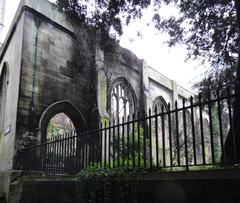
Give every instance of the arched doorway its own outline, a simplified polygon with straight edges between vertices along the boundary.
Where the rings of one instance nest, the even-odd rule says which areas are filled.
[[[85,163],[81,160],[86,160],[86,156],[88,156],[88,152],[84,151],[84,149],[88,149],[89,144],[85,142],[83,144],[83,134],[86,134],[87,126],[84,118],[80,111],[73,105],[68,101],[60,101],[54,103],[47,108],[43,113],[40,120],[39,124],[40,130],[40,139],[43,147],[40,149],[39,155],[40,161],[37,162],[41,164],[40,168],[41,167],[46,171],[52,173],[61,173],[65,172],[70,173],[74,173],[78,171],[83,168]]]
[[[81,112],[72,104],[68,101],[60,101],[52,104],[46,109],[45,110],[42,115],[39,122],[40,138],[41,142],[45,142],[47,138],[48,131],[48,127],[52,126],[51,125],[51,122],[54,122],[56,126],[57,124],[59,128],[63,128],[59,131],[75,130],[78,133],[85,132],[87,129],[87,124]],[[64,130],[62,129],[65,128]]]

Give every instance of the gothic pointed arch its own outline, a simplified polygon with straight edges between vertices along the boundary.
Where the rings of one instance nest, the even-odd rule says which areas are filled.
[[[2,69],[0,73],[0,132],[3,132],[4,124],[5,110],[6,106],[7,90],[8,85],[9,81],[9,67],[7,62],[4,62]]]
[[[169,111],[167,103],[163,97],[161,96],[159,96],[154,100],[153,105],[153,112],[154,112],[156,108],[158,113],[161,112],[162,112],[162,106],[164,111],[165,112]]]
[[[153,112],[158,114],[156,115],[159,115],[155,118],[153,119],[157,119],[157,122],[154,120],[152,123],[153,134],[156,134],[156,130],[157,132],[157,138],[153,137],[154,142],[157,142],[158,140],[158,146],[159,146],[158,151],[158,155],[157,157],[157,152],[156,147],[157,146],[153,145],[153,155],[155,163],[157,158],[158,157],[160,158],[159,159],[160,165],[163,164],[163,153],[168,152],[169,152],[170,148],[169,143],[169,130],[168,132],[169,126],[168,119],[168,115],[165,113],[169,111],[169,110],[168,106],[165,100],[162,96],[158,96],[154,101],[153,104],[152,109],[153,107]],[[164,164],[169,165],[169,158],[167,158]],[[164,157],[168,157],[170,153],[166,153]],[[163,147],[164,145],[164,149]]]
[[[76,132],[82,132],[87,130],[87,124],[82,114],[70,101],[65,100],[63,101],[59,101],[52,104],[48,107],[45,110],[42,114],[42,115],[39,122],[39,128],[41,135],[41,140],[43,143],[46,139],[48,125],[51,119],[57,114],[62,113],[66,115],[66,116],[70,118],[76,130]]]
[[[121,120],[123,116],[125,119],[130,115],[131,115],[135,112],[136,108],[136,96],[134,91],[132,87],[125,77],[120,77],[116,79],[115,79],[110,86],[109,90],[108,99],[108,109],[110,116],[111,120],[120,118],[119,119]]]

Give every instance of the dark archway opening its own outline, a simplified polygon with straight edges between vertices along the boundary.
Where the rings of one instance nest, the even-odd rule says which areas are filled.
[[[60,120],[60,122],[62,126],[60,127],[59,125],[59,128],[67,127],[66,128],[65,130],[75,130],[77,134],[84,132],[87,130],[87,125],[85,120],[83,116],[79,110],[73,105],[70,102],[66,101],[61,101],[55,103],[51,105],[44,111],[40,120],[39,127],[41,135],[41,142],[45,142],[47,138],[49,124],[55,119],[59,118],[63,118],[62,124]],[[57,124],[56,119],[54,122]],[[60,131],[64,129],[58,129]]]

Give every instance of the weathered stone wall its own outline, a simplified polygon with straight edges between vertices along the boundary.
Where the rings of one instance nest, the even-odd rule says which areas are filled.
[[[82,114],[86,123],[91,123],[91,112],[93,108],[94,98],[95,95],[91,92],[94,86],[94,71],[95,61],[94,54],[91,54],[88,58],[88,63],[84,66],[80,66],[76,67],[74,63],[74,55],[76,40],[74,34],[58,27],[56,25],[52,24],[50,20],[27,10],[24,14],[24,25],[23,50],[22,61],[21,78],[20,93],[18,111],[18,118],[17,135],[21,140],[23,136],[28,137],[32,132],[34,136],[38,135],[39,121],[45,109],[55,102],[66,100],[76,107]],[[92,36],[85,30],[80,30],[83,42],[87,42],[87,44],[84,48],[90,53],[94,52],[94,40],[92,40]]]
[[[4,45],[8,48],[1,51],[1,55],[0,68],[0,72],[2,72],[3,66],[5,62],[7,69],[7,78],[8,82],[7,86],[6,103],[4,117],[4,121],[3,132],[1,132],[0,137],[0,171],[6,171],[12,169],[12,161],[14,153],[15,132],[16,128],[17,107],[18,101],[18,97],[20,78],[20,72],[22,53],[23,24],[24,19],[22,17],[14,20],[18,21],[16,25],[12,27],[12,32],[8,35],[11,42],[5,41]]]
[[[115,58],[112,58],[108,56],[105,56],[105,59],[104,64],[107,70],[108,80],[108,88],[107,93],[109,96],[110,90],[110,89],[115,80],[119,78],[124,78],[128,81],[132,88],[134,92],[134,96],[136,97],[135,111],[141,110],[141,99],[142,101],[141,94],[141,85],[142,65],[142,61],[140,60],[132,53],[129,50],[122,48],[119,47],[117,51],[116,50],[116,54]],[[111,98],[107,98],[108,100]]]

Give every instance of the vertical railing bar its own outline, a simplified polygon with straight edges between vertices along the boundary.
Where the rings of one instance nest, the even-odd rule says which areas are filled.
[[[72,174],[73,170],[72,157],[72,145],[73,147],[72,140],[72,132],[70,132],[69,142],[70,144],[69,145],[70,153],[69,151],[70,159],[70,171]]]
[[[75,129],[74,132],[74,146],[73,144],[74,150],[74,172],[77,173],[77,161],[78,163],[77,159],[78,161],[77,156],[77,134]]]
[[[211,107],[212,103],[210,102],[211,100],[211,95],[209,95],[208,100],[208,104],[209,116],[209,120],[210,136],[211,151],[212,159],[212,163],[215,164],[215,158],[214,147],[213,132],[212,116],[212,105]]]
[[[184,146],[185,150],[185,161],[187,171],[189,169],[188,164],[188,147],[187,138],[187,134],[186,119],[186,109],[185,104],[185,100],[184,97],[182,102],[183,104],[183,119],[184,135],[184,142],[185,148]]]
[[[225,162],[225,152],[223,139],[222,124],[222,118],[221,114],[222,116],[221,110],[220,95],[218,90],[217,94],[217,98],[218,112],[219,125],[220,141],[222,156],[222,160],[224,164]]]
[[[85,152],[86,138],[86,134],[82,134],[81,137],[81,144],[82,142],[81,146],[82,150],[81,148],[82,153],[81,158],[82,159],[81,162],[82,166],[81,169],[85,169],[85,159],[86,153],[85,155],[86,150]]]
[[[73,144],[74,150],[74,171],[76,174],[77,170],[77,137],[75,129],[74,132],[74,146]]]
[[[59,138],[60,140],[59,135],[57,135],[56,145],[57,149],[56,151],[57,157],[56,170],[57,173],[59,173]]]
[[[177,158],[178,166],[180,166],[180,151],[179,147],[180,149],[179,144],[179,136],[178,121],[178,104],[176,100],[175,102],[175,113],[176,127],[176,135],[177,149]]]
[[[66,164],[67,159],[66,157],[67,155],[66,156],[67,152],[67,148],[66,144],[67,146],[66,142],[67,140],[66,139],[67,135],[66,137],[66,131],[64,134],[64,158],[63,162],[64,166],[64,171],[67,172],[67,165],[66,167],[67,163]]]
[[[61,147],[62,153],[62,157],[61,170],[63,174],[65,172],[64,167],[64,163],[65,153],[64,149],[65,151],[64,145],[65,139],[64,132],[62,135],[62,149]]]
[[[87,132],[82,135],[83,141],[83,169],[87,169],[88,167],[88,154],[89,150],[88,148],[89,144],[88,142],[88,138],[89,134],[88,136],[88,131],[85,131]]]
[[[155,107],[155,132],[156,146],[156,164],[158,168],[159,166],[159,147],[158,132],[158,117],[157,104]]]
[[[118,123],[117,128],[117,165],[119,168],[120,164],[120,120],[118,116],[117,123]]]
[[[68,172],[71,172],[71,168],[70,153],[70,141],[69,136],[70,138],[70,132],[68,132],[67,135],[67,158],[68,156],[67,160]]]
[[[44,155],[44,150],[45,144],[44,144],[40,146],[40,170],[43,171],[43,167]]]
[[[152,130],[151,115],[151,110],[149,107],[149,150],[150,154],[149,152],[150,165],[151,169],[153,167],[152,158]]]
[[[135,131],[134,126],[134,112],[132,115],[132,166],[134,169],[135,165],[135,145],[134,147],[135,141],[135,136],[134,129]]]
[[[63,139],[62,142],[62,172],[65,173],[65,143],[64,145],[65,141],[65,135],[63,132],[62,139]]]
[[[39,166],[39,170],[42,171],[42,154],[43,146],[45,145],[42,145],[38,147],[39,149],[39,154],[38,158],[39,156],[38,160],[39,164],[38,162]]]
[[[52,141],[53,147],[53,154],[52,152],[53,156],[53,160],[51,165],[53,173],[55,174],[56,173],[55,169],[56,171],[56,166],[55,168],[56,162],[56,137],[52,137],[53,143]]]
[[[49,145],[47,141],[46,144],[46,151],[44,161],[44,171],[47,172],[47,163],[49,155]]]
[[[82,150],[81,143],[82,143],[81,138],[81,134],[78,130],[77,132],[77,146],[78,158],[77,163],[78,161],[78,173],[81,169],[81,159],[82,161],[81,155],[82,153],[81,148]]]
[[[49,155],[49,159],[48,168],[49,170],[47,171],[52,172],[53,158],[54,147],[53,142],[53,137],[50,137],[49,140],[50,144],[49,145],[49,151],[50,151]]]
[[[71,174],[72,172],[72,149],[71,145],[72,147],[71,133],[70,131],[68,134],[68,149],[69,159],[68,157],[69,161],[69,170]]]
[[[79,172],[79,138],[78,133],[75,129],[75,173]]]
[[[129,168],[130,154],[130,140],[129,135],[130,131],[129,122],[129,116],[128,114],[127,121],[127,168]]]
[[[99,159],[100,169],[104,168],[102,166],[102,160],[103,152],[102,154],[103,146],[103,125],[101,121],[100,126],[100,146]]]
[[[109,150],[108,151],[108,163],[109,161],[108,166],[110,170],[111,166],[111,122],[109,119],[109,136],[108,143],[109,141],[108,146]]]
[[[59,147],[60,137],[60,133],[57,137],[57,142],[56,140],[57,148],[57,173],[61,172],[59,171],[60,167],[59,164],[60,166],[60,154],[59,156],[60,151]]]
[[[228,88],[227,102],[228,104],[229,120],[231,135],[232,137],[234,157],[234,162],[235,164],[237,160],[237,156],[236,152],[237,154],[236,145],[236,137],[234,128],[232,118],[231,102],[230,97],[231,99],[230,94],[230,89]]]
[[[64,162],[65,168],[65,172],[68,172],[69,171],[68,166],[69,166],[68,163],[68,133],[65,133],[65,164]]]
[[[35,164],[34,165],[36,166],[36,170],[39,170],[38,158],[38,154],[39,148],[37,147],[35,147],[35,151],[34,156],[35,154],[35,161],[34,159]]]
[[[113,161],[112,159],[113,163],[113,168],[115,168],[115,141],[116,137],[115,132],[116,128],[115,123],[115,119],[113,119],[113,126],[115,127],[112,128],[113,132],[113,141],[112,152],[113,152],[112,157]]]
[[[40,146],[40,152],[39,150],[40,155],[39,153],[40,158],[39,156],[39,163],[40,161],[39,165],[40,163],[39,169],[40,167],[40,171],[43,171],[43,152],[45,144]]]
[[[56,166],[55,168],[56,162],[56,137],[53,137],[54,149],[54,157],[53,161],[54,159],[53,164],[53,171],[55,175],[56,172]]]
[[[105,120],[104,127],[104,167],[106,170],[107,166],[107,124]]]
[[[146,160],[146,123],[145,112],[143,112],[144,117],[143,122],[143,137],[144,135],[143,144],[143,151],[144,153],[143,152],[144,162],[144,167],[145,169],[147,165]]]
[[[34,153],[31,155],[35,157],[33,159],[34,161],[35,170],[38,170],[37,158],[38,154],[38,148],[36,147],[33,148]]]
[[[64,134],[62,134],[62,136],[61,140],[62,138],[61,143],[61,158],[62,156],[61,161],[61,172],[63,173],[64,172],[63,168],[64,164]]]
[[[124,153],[125,147],[125,126],[124,128],[125,124],[124,123],[125,119],[126,118],[122,117],[122,165],[124,168],[125,164],[125,151]]]
[[[161,105],[161,114],[162,128],[162,144],[163,154],[162,152],[163,156],[163,167],[166,167],[166,161],[165,146],[165,127],[164,112],[164,107],[165,106]]]
[[[89,152],[88,155],[88,166],[89,168],[90,164],[93,160],[93,143],[94,137],[91,135],[94,135],[90,132],[89,131],[88,140],[88,147],[89,145],[88,149],[89,147],[88,152]]]
[[[41,171],[44,171],[44,164],[45,154],[45,150],[46,144],[44,144],[41,146],[41,151],[39,152],[41,152],[40,154],[41,158],[40,156],[41,163],[41,167],[40,165]]]
[[[46,167],[46,172],[50,172],[50,169],[49,168],[51,164],[51,158],[52,160],[51,153],[52,149],[51,138],[49,138],[48,144],[48,148],[47,157],[46,164],[45,169]]]
[[[72,143],[72,173],[76,172],[75,171],[75,140],[76,140],[74,136],[75,136],[75,132],[73,130],[72,133],[72,139],[71,137]]]
[[[137,137],[138,143],[137,141],[138,148],[137,146],[138,150],[138,167],[141,167],[141,154],[139,153],[141,153],[140,138],[140,124],[139,119],[140,115],[138,111],[137,116],[137,131],[138,139]]]
[[[170,150],[169,148],[170,154],[170,164],[171,168],[173,166],[173,162],[172,149],[172,134],[171,129],[172,131],[171,126],[171,116],[170,111],[171,107],[169,102],[168,105],[168,110],[167,108],[168,114],[167,113],[168,117],[168,122],[169,136],[169,146]]]
[[[202,108],[201,93],[199,95],[199,106],[200,122],[200,128],[201,138],[201,142],[202,148],[201,146],[202,150],[202,157],[203,165],[207,164],[206,163],[205,154],[205,147],[204,138],[203,123]]]
[[[88,132],[85,136],[85,167],[88,168],[89,164],[90,154],[89,156],[90,150],[90,145],[89,138],[90,140],[89,135],[89,134]]]
[[[61,165],[62,161],[62,134],[60,134],[59,137],[59,173],[62,173]]]
[[[193,99],[192,95],[190,99],[191,113],[191,123],[192,131],[193,147],[194,163],[194,165],[197,165],[196,148],[195,133],[195,128],[194,123],[195,125],[194,118],[194,114],[193,103]]]
[[[84,169],[84,155],[85,157],[84,148],[84,134],[80,133],[79,138],[80,136],[80,168],[81,170]]]

